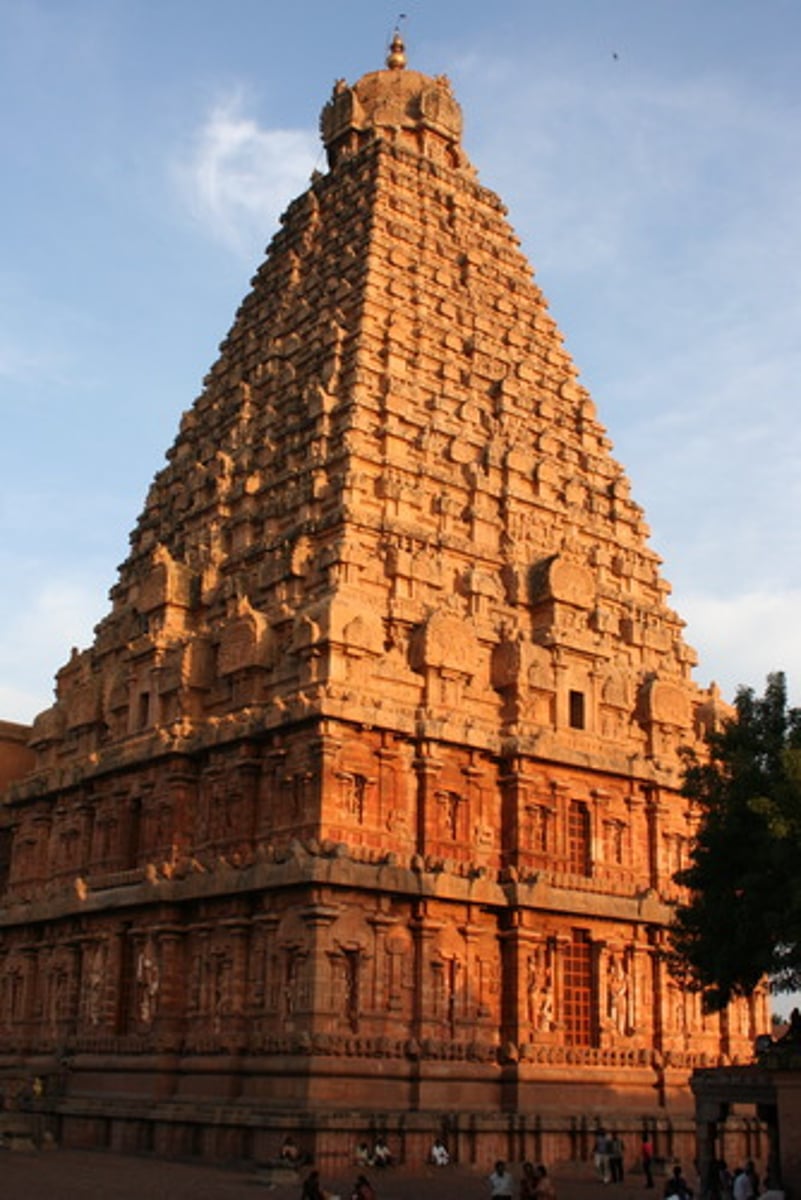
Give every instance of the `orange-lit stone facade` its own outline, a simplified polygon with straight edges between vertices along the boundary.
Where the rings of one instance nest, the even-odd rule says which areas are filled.
[[[14,780],[27,772],[34,765],[35,757],[28,745],[30,727],[19,724],[0,720],[0,794]]]
[[[692,1067],[748,1058],[753,1036],[768,1024],[764,997],[712,1018],[668,977],[664,955],[675,871],[685,862],[694,818],[678,791],[681,745],[697,745],[724,708],[714,691],[701,691],[642,516],[496,196],[480,185],[460,145],[461,114],[446,82],[405,69],[394,65],[337,88],[320,122],[330,166],[288,210],[205,384],[151,488],[94,643],[57,673],[57,702],[33,724],[34,768],[7,791],[3,815],[13,840],[0,909],[0,1061],[46,1079],[44,1104],[66,1141],[182,1153],[268,1155],[283,1128],[299,1129],[323,1160],[349,1156],[356,1136],[384,1127],[402,1158],[420,1158],[442,1128],[460,1158],[526,1154],[552,1159],[582,1152],[599,1117],[631,1132],[654,1127],[666,1152],[690,1134]]]

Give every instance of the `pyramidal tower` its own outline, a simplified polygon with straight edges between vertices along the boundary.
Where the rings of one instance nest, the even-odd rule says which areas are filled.
[[[766,1015],[763,997],[711,1018],[669,978],[664,935],[693,824],[679,791],[681,746],[697,744],[722,707],[714,690],[700,691],[645,522],[497,197],[481,185],[461,146],[461,113],[447,81],[410,70],[397,35],[384,68],[335,87],[320,121],[329,166],[289,208],[207,378],[150,490],[93,644],[58,671],[55,704],[36,719],[30,739],[35,765],[6,792],[0,935],[0,1070],[9,1079],[35,1073],[44,1083],[39,1103],[65,1143],[269,1158],[288,1127],[324,1162],[351,1162],[354,1143],[382,1130],[401,1159],[418,1161],[438,1133],[460,1159],[581,1155],[598,1112],[630,1135],[653,1128],[667,1153],[690,1147],[692,1067],[745,1057]]]

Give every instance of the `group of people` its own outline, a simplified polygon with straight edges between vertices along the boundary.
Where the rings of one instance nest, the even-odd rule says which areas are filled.
[[[624,1145],[617,1131],[607,1132],[602,1126],[596,1130],[594,1153],[594,1163],[600,1179],[605,1183],[622,1183],[624,1176]]]
[[[384,1167],[392,1164],[392,1156],[385,1138],[378,1136],[371,1151],[366,1143],[360,1143],[356,1153],[356,1166],[365,1166]],[[303,1181],[301,1189],[301,1200],[341,1200],[324,1189],[321,1182],[319,1169],[311,1169]],[[304,1154],[291,1135],[287,1135],[281,1147],[280,1158],[281,1162],[296,1169],[309,1162],[308,1156]],[[359,1172],[354,1183],[348,1200],[377,1200],[376,1193],[367,1176]]]
[[[362,1167],[374,1167],[380,1169],[392,1166],[394,1161],[390,1148],[386,1140],[382,1135],[378,1135],[371,1149],[366,1141],[360,1142],[356,1148],[355,1157],[356,1165]]]
[[[546,1168],[543,1164],[535,1165],[528,1161],[523,1163],[519,1189],[519,1200],[556,1200],[556,1193]],[[515,1180],[505,1161],[497,1160],[488,1179],[490,1190],[490,1200],[513,1200],[515,1193]],[[341,1200],[338,1196],[334,1197],[322,1187],[319,1170],[313,1168],[303,1182],[300,1200]],[[359,1173],[347,1200],[377,1200],[376,1192],[366,1175]],[[429,1159],[433,1165],[444,1166],[450,1163],[450,1155],[442,1138],[436,1138],[433,1144]],[[356,1154],[357,1164],[361,1165],[363,1150],[374,1158],[375,1146],[371,1153],[365,1143],[359,1143]],[[386,1147],[385,1139],[377,1139],[382,1145]],[[390,1154],[385,1166],[392,1161]]]
[[[723,1158],[711,1163],[706,1185],[701,1191],[711,1200],[780,1200],[783,1196],[782,1192],[772,1187],[769,1179],[764,1179],[762,1187],[754,1163],[750,1158],[743,1166],[731,1171]],[[665,1200],[693,1200],[694,1193],[683,1174],[680,1165],[675,1165],[665,1184],[664,1191]]]
[[[529,1161],[523,1162],[519,1194],[520,1200],[556,1200],[556,1193],[546,1168],[543,1164],[535,1166]],[[512,1200],[514,1193],[514,1179],[504,1160],[498,1160],[489,1178],[490,1192],[490,1200]]]
[[[753,1160],[747,1160],[742,1167],[737,1167],[733,1171],[729,1169],[725,1160],[719,1159],[711,1164],[710,1169],[709,1185],[706,1189],[712,1200],[773,1200],[784,1195],[767,1176],[761,1184]]]
[[[334,1197],[322,1187],[319,1171],[314,1168],[303,1182],[301,1193],[301,1200],[340,1200],[340,1197]],[[366,1175],[358,1174],[348,1200],[378,1200],[375,1191]]]
[[[731,1172],[723,1159],[711,1164],[709,1177],[702,1193],[712,1200],[784,1200],[783,1193],[771,1189],[767,1180],[762,1189],[752,1160]],[[602,1127],[596,1131],[594,1162],[599,1178],[605,1183],[623,1182],[624,1169],[624,1145],[617,1132],[607,1133]],[[555,1188],[545,1166],[524,1161],[519,1182],[519,1200],[556,1200]],[[357,1168],[384,1168],[393,1165],[394,1159],[386,1139],[378,1134],[371,1148],[365,1140],[356,1147],[355,1160]],[[515,1178],[504,1160],[498,1160],[488,1178],[490,1200],[512,1200],[515,1196]],[[694,1194],[679,1164],[675,1164],[666,1179],[663,1191],[664,1200],[694,1200]],[[312,1170],[303,1182],[300,1200],[339,1200],[323,1190],[318,1170]],[[654,1188],[653,1166],[654,1150],[649,1134],[642,1133],[640,1157],[646,1188]],[[346,1200],[377,1200],[376,1192],[366,1175],[360,1171]],[[442,1137],[436,1137],[431,1147],[428,1161],[437,1168],[450,1165],[451,1155]],[[287,1136],[281,1151],[282,1161],[298,1166],[307,1160],[291,1137]]]

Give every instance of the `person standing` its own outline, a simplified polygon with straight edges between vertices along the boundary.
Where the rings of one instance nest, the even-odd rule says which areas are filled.
[[[665,1198],[674,1197],[678,1200],[693,1200],[693,1193],[682,1173],[680,1164],[676,1164],[671,1175],[666,1182],[663,1194]]]
[[[753,1200],[755,1194],[752,1177],[747,1169],[738,1168],[735,1172],[732,1190],[734,1200]]]
[[[622,1183],[624,1178],[624,1148],[622,1140],[617,1131],[613,1131],[609,1143],[609,1166],[612,1183]]]
[[[760,1193],[760,1187],[758,1175],[753,1160],[750,1159],[746,1162],[744,1170],[750,1181],[752,1196],[757,1197]]]
[[[490,1185],[490,1200],[512,1200],[513,1194],[513,1179],[506,1167],[506,1163],[502,1160],[498,1160],[488,1180]]]
[[[351,1200],[376,1200],[376,1193],[366,1176],[361,1173],[356,1180],[352,1194]]]
[[[326,1195],[321,1186],[320,1182],[319,1171],[314,1168],[304,1180],[301,1191],[301,1200],[325,1200]]]
[[[654,1188],[653,1171],[653,1145],[647,1132],[643,1132],[641,1140],[641,1162],[644,1175],[646,1188]]]
[[[596,1130],[594,1154],[594,1162],[599,1178],[605,1183],[610,1183],[609,1154],[609,1139],[604,1128],[600,1127]]]
[[[537,1180],[534,1193],[535,1200],[556,1200],[556,1193],[551,1179],[548,1175],[546,1167],[542,1164],[538,1164],[535,1170],[536,1180]]]
[[[538,1175],[533,1165],[530,1161],[524,1161],[522,1168],[522,1173],[520,1185],[520,1200],[535,1200],[537,1193],[537,1185],[539,1181]]]
[[[718,1177],[718,1193],[722,1200],[732,1200],[732,1194],[733,1176],[727,1165],[725,1159],[721,1158],[715,1163]]]

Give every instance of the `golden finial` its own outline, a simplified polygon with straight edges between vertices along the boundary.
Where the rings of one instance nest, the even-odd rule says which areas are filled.
[[[386,60],[386,66],[390,69],[401,69],[405,68],[407,60],[406,58],[405,45],[399,30],[396,27]]]

